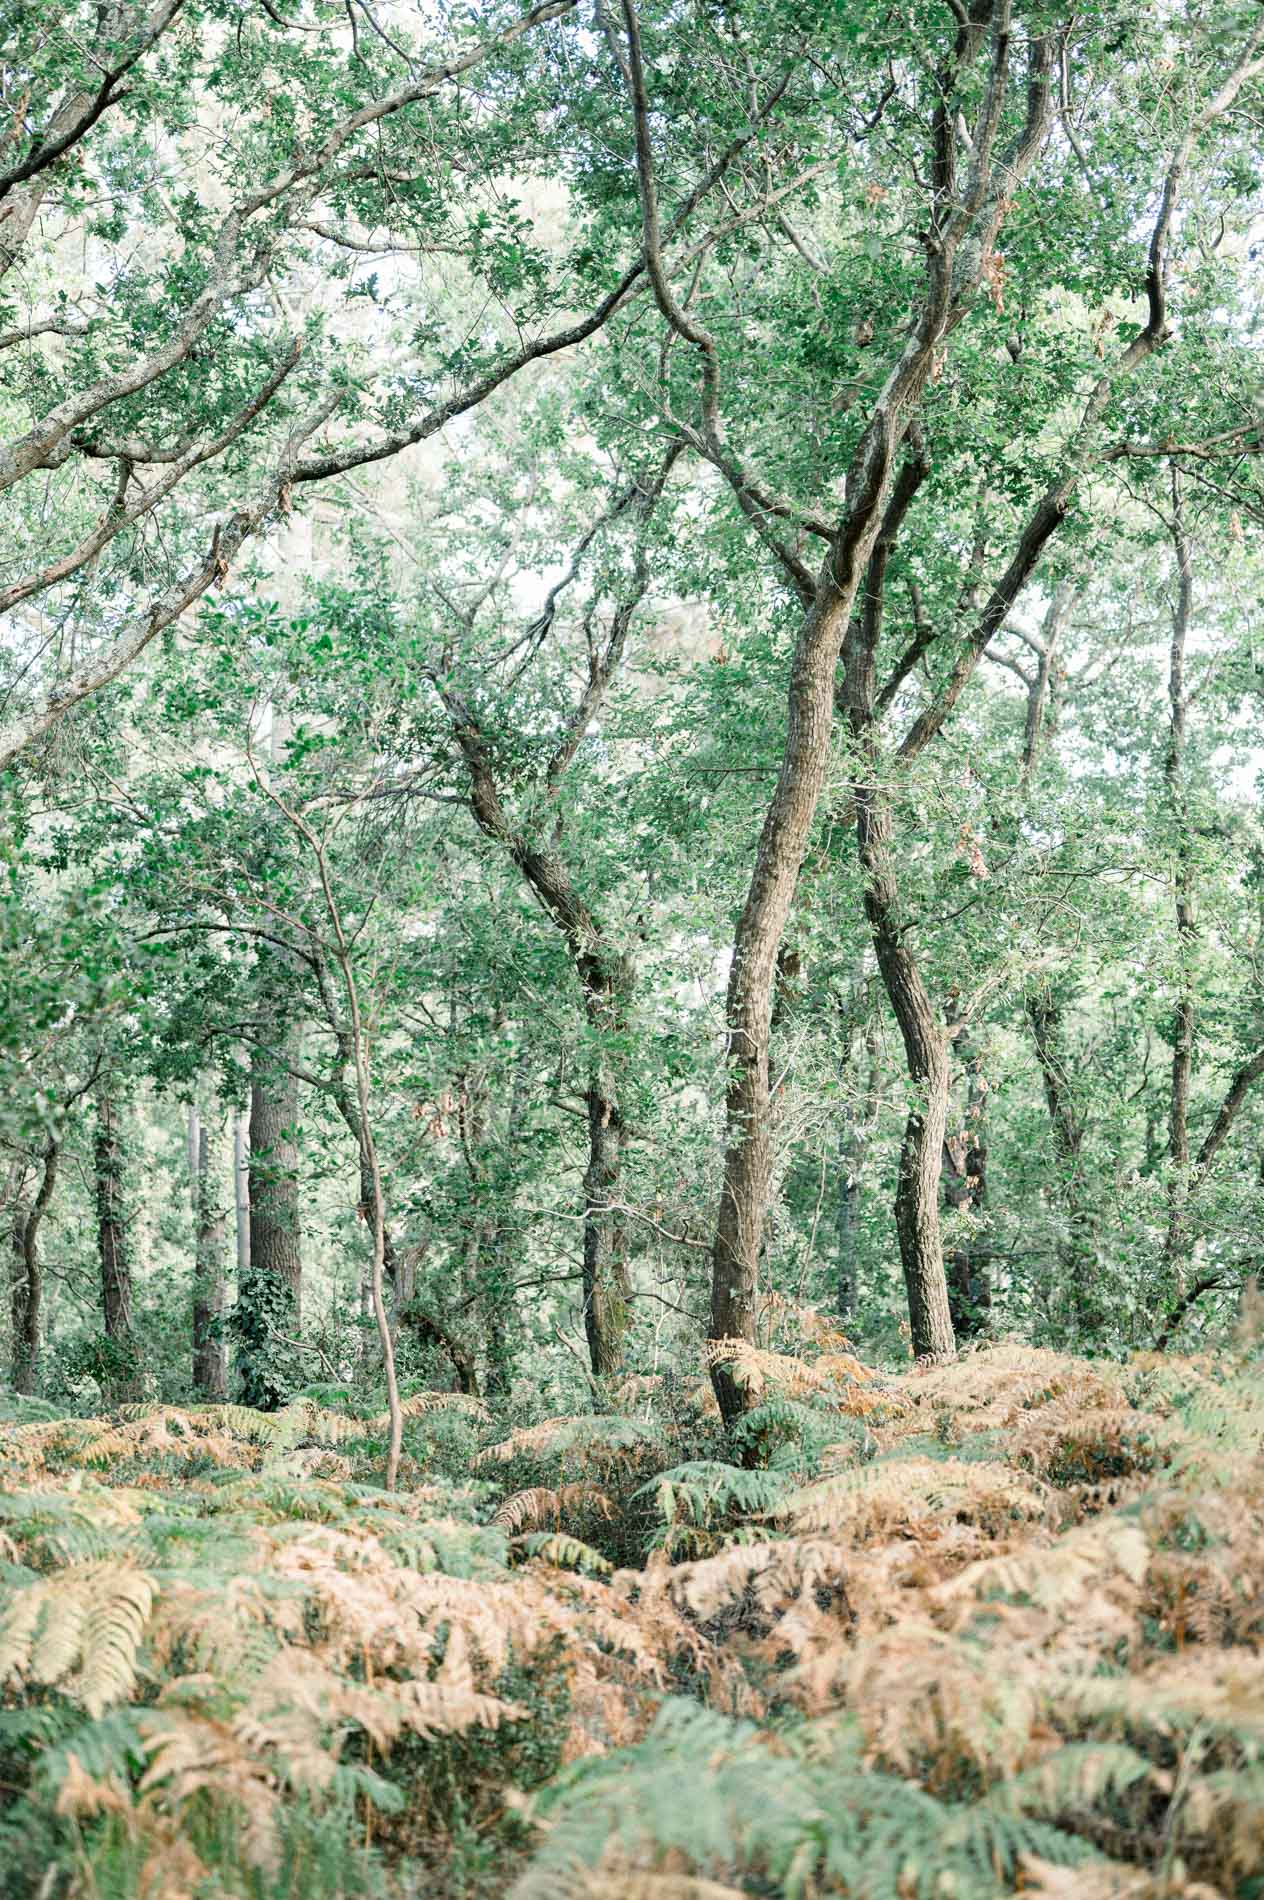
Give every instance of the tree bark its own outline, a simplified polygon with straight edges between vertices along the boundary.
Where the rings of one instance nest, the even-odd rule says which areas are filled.
[[[235,1246],[236,1264],[239,1278],[248,1272],[250,1264],[250,1204],[248,1180],[249,1154],[249,1118],[247,1113],[236,1113],[233,1118],[233,1158],[234,1180]]]
[[[624,1222],[613,1204],[619,1181],[624,1133],[623,1117],[614,1093],[608,1066],[597,1057],[594,1061],[586,1095],[590,1150],[584,1178],[584,1227],[582,1275],[584,1318],[592,1370],[596,1379],[609,1381],[619,1374],[631,1289],[624,1253]]]
[[[298,1081],[291,1067],[298,1054],[299,1031],[291,1026],[283,1031],[275,1051],[256,1050],[253,1056],[249,1124],[248,1190],[249,1200],[249,1268],[239,1283],[235,1328],[239,1339],[238,1372],[244,1403],[272,1411],[287,1402],[296,1382],[287,1374],[294,1354],[284,1343],[297,1337],[301,1319],[302,1261],[295,1129],[298,1118]]]
[[[108,1078],[96,1090],[96,1124],[93,1151],[102,1306],[105,1340],[101,1381],[107,1404],[133,1400],[139,1393],[139,1372],[133,1328],[133,1287],[123,1189],[124,1157],[118,1102]]]
[[[939,1214],[939,1178],[949,1105],[950,1069],[947,1038],[900,924],[892,844],[891,813],[884,794],[875,785],[857,788],[857,822],[861,864],[866,876],[864,902],[884,983],[902,1036],[913,1097],[901,1147],[894,1212],[909,1308],[913,1355],[940,1359],[953,1353],[955,1343],[944,1264]]]
[[[225,1302],[225,1253],[227,1245],[227,1222],[219,1175],[220,1144],[194,1110],[191,1116],[191,1132],[196,1134],[196,1151],[193,1181],[195,1232],[192,1339],[192,1382],[195,1393],[212,1402],[224,1401],[227,1389],[226,1347],[223,1330]]]

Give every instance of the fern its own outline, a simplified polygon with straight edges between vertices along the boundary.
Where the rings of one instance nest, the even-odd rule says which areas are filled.
[[[1043,1821],[981,1803],[973,1806],[943,1802],[906,1782],[865,1769],[858,1742],[845,1726],[781,1739],[777,1746],[753,1724],[730,1722],[689,1702],[666,1703],[644,1743],[572,1766],[537,1801],[536,1813],[550,1824],[546,1844],[514,1891],[514,1900],[548,1900],[585,1892],[584,1871],[611,1855],[647,1870],[674,1863],[697,1877],[728,1881],[754,1876],[791,1900],[805,1900],[825,1883],[837,1882],[874,1900],[901,1900],[951,1891],[965,1900],[980,1900],[1007,1892],[1025,1854],[1073,1864],[1093,1858],[1090,1848]]]

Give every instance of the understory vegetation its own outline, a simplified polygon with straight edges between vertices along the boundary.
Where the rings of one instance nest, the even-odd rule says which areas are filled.
[[[0,1900],[1264,1900],[1264,4],[1223,0],[0,0]]]
[[[876,1376],[819,1323],[799,1353],[751,1348],[731,1368],[758,1400],[745,1422],[765,1452],[758,1469],[728,1460],[708,1382],[634,1381],[606,1411],[505,1428],[478,1400],[426,1392],[408,1401],[401,1491],[378,1488],[388,1422],[311,1397],[268,1415],[233,1406],[132,1406],[115,1419],[69,1417],[28,1401],[11,1409],[0,1500],[6,1606],[0,1630],[3,1892],[16,1895],[515,1895],[520,1900],[718,1900],[729,1894],[975,1900],[1013,1893],[1203,1899],[1256,1893],[1264,1876],[1264,1777],[1260,1645],[1264,1632],[1264,1367],[1255,1338],[1214,1358],[1141,1357],[1117,1367],[1002,1342],[922,1373]]]

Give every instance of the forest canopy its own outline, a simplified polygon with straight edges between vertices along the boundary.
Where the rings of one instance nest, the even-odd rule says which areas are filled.
[[[1254,0],[760,0],[152,0],[0,0],[0,1159],[7,1269],[0,1507],[0,1834],[15,1843],[15,1896],[600,1895],[1255,1895],[1261,1881],[1258,1296],[1264,1214],[1264,653],[1257,624],[1264,544],[1264,14]],[[679,1765],[715,1762],[715,1808],[692,1834],[663,1820]]]

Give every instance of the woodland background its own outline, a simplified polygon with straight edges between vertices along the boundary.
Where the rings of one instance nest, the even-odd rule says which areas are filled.
[[[967,0],[418,5],[408,0],[2,0],[0,62],[0,1149],[8,1287],[0,1535],[0,1891],[52,1895],[544,1894],[1253,1895],[1263,1891],[1258,1303],[1264,1182],[1264,832],[1260,820],[1264,24],[1256,5]]]

